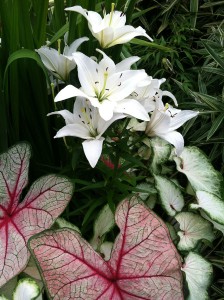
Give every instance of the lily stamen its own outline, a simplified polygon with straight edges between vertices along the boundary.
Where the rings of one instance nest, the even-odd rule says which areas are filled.
[[[60,56],[61,52],[61,39],[59,39],[57,40],[58,46],[58,53]]]
[[[115,3],[112,3],[111,6],[110,18],[109,25],[110,26],[112,22],[114,10],[115,8]]]

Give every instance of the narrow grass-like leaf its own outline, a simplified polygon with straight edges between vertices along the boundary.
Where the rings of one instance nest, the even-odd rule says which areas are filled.
[[[32,29],[33,27],[33,37],[35,45],[35,48],[38,48],[45,44],[46,40],[46,28],[47,22],[48,4],[49,0],[45,0],[41,1],[41,6],[39,0],[32,0],[33,12],[31,17],[32,17],[33,24]]]
[[[212,2],[207,2],[200,6],[200,8],[211,8],[209,7],[224,5],[224,1],[215,1],[217,2],[210,1]]]
[[[208,43],[204,42],[202,42],[204,46],[208,52],[216,62],[220,65],[223,70],[224,70],[224,62],[223,60],[215,51]]]
[[[164,46],[151,42],[146,41],[135,38],[131,40],[130,43],[135,44],[141,46],[145,46],[151,48],[157,49],[165,52],[177,52],[171,48]]]
[[[196,26],[197,17],[198,9],[199,1],[197,0],[190,0],[190,8],[191,16],[190,20],[192,28],[195,28]]]
[[[212,126],[208,133],[207,137],[207,141],[211,138],[220,127],[224,119],[224,113],[220,113],[222,114],[219,114],[217,118],[213,121]]]
[[[67,23],[63,25],[55,34],[51,39],[48,44],[49,46],[56,42],[59,39],[69,30],[69,23]]]

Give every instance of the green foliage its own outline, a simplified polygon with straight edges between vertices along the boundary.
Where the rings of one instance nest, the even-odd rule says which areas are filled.
[[[0,1],[0,35],[1,39],[0,54],[0,153],[18,141],[27,140],[33,147],[33,166],[31,170],[31,180],[49,172],[58,172],[71,178],[76,187],[75,195],[63,216],[68,221],[78,226],[84,236],[90,239],[93,232],[93,224],[99,211],[107,204],[113,213],[120,201],[131,193],[147,193],[147,197],[144,201],[150,206],[155,204],[155,211],[166,221],[173,225],[174,231],[179,232],[176,220],[164,210],[161,195],[156,189],[153,174],[166,178],[183,196],[185,200],[183,211],[188,211],[188,204],[195,201],[195,196],[190,193],[186,177],[178,172],[172,159],[171,145],[162,146],[162,151],[157,139],[147,142],[141,134],[137,135],[126,131],[127,123],[122,121],[116,126],[108,130],[103,152],[103,157],[95,169],[91,168],[83,154],[81,140],[68,137],[54,141],[53,136],[63,123],[60,118],[49,118],[45,116],[50,112],[61,109],[72,109],[73,100],[68,100],[55,104],[52,100],[62,86],[56,82],[53,95],[48,74],[35,50],[46,44],[56,49],[60,38],[62,49],[64,45],[64,34],[68,31],[68,45],[79,37],[88,36],[91,42],[81,45],[80,50],[88,56],[98,55],[95,50],[100,45],[90,34],[86,19],[77,13],[65,11],[64,8],[76,5],[102,13],[102,3],[109,13],[112,1],[116,3],[116,9],[126,12],[127,22],[136,27],[141,24],[154,41],[149,43],[146,39],[135,38],[130,43],[105,50],[116,62],[135,54],[142,58],[132,68],[143,68],[154,78],[168,78],[162,89],[171,91],[176,97],[181,109],[200,110],[199,118],[190,120],[183,128],[182,133],[187,145],[198,146],[205,152],[216,169],[224,173],[224,139],[223,135],[224,113],[224,54],[223,50],[224,40],[224,1],[187,0],[151,1],[123,0],[110,1],[66,0],[42,1],[32,0],[14,0]],[[199,242],[194,250],[213,264],[216,278],[211,286],[211,299],[220,299],[224,296],[223,289],[224,253],[223,236],[220,231],[214,229],[215,239],[212,243],[204,240]],[[78,84],[77,73],[72,71],[69,79],[70,83]],[[115,227],[113,232],[107,233],[107,237],[112,241],[117,232]],[[147,187],[144,191],[144,183]]]

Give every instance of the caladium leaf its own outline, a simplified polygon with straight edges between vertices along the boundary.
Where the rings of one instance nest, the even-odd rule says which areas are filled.
[[[161,176],[154,176],[156,185],[156,187],[158,191],[162,205],[167,213],[167,214],[171,216],[175,216],[177,212],[180,212],[184,206],[184,199],[179,188],[171,181]]]
[[[220,224],[224,225],[224,201],[220,198],[213,194],[206,192],[202,191],[198,191],[196,192],[197,200],[198,204],[190,204],[190,208],[196,209],[199,208],[203,209],[203,210],[210,218],[216,222],[220,223]]]
[[[95,250],[99,248],[103,241],[102,239],[105,234],[110,231],[115,224],[114,217],[114,215],[110,208],[108,204],[103,207],[103,208],[100,212],[94,224],[94,234],[92,239],[91,239],[90,243]]]
[[[182,212],[175,216],[176,219],[180,225],[180,231],[178,233],[180,240],[178,244],[178,249],[188,251],[194,248],[197,244],[199,240],[205,239],[209,241],[211,241],[214,239],[214,235],[213,231],[212,226],[209,222],[205,220],[200,216],[196,214],[189,212]]]
[[[113,243],[111,242],[106,241],[100,245],[99,252],[105,261],[108,261],[110,259],[111,255],[112,247],[113,247]]]
[[[58,216],[62,213],[71,197],[73,189],[72,183],[66,178],[54,175],[48,175],[37,180],[30,188],[23,202],[19,202],[22,190],[26,185],[28,181],[28,171],[30,155],[30,145],[22,143],[10,148],[7,153],[3,153],[0,157],[0,239],[0,286],[4,285],[8,280],[22,271],[25,267],[28,261],[30,255],[26,245],[28,240],[31,236],[44,230],[50,227]]]
[[[191,251],[185,259],[185,262],[181,270],[185,273],[189,291],[189,295],[187,299],[188,300],[209,300],[208,294],[206,290],[211,282],[212,274],[213,273],[212,266],[209,262],[204,259],[199,255]]]
[[[160,169],[159,166],[166,162],[169,158],[171,153],[172,147],[171,145],[164,140],[159,138],[160,137],[154,137],[156,138],[148,139],[148,140],[151,146],[152,152],[153,156],[152,154],[151,169],[152,169],[154,174],[156,174],[160,173]],[[145,142],[146,140],[146,139],[144,140]],[[147,145],[146,141],[145,143]]]
[[[195,191],[204,191],[212,193],[219,197],[223,194],[223,179],[220,173],[214,169],[207,157],[196,147],[185,147],[183,151],[179,157],[175,157],[174,159],[176,163],[178,171],[184,173],[187,177],[192,186]]]
[[[207,220],[211,223],[213,224],[214,228],[222,232],[223,236],[224,234],[224,225],[222,225],[214,221],[210,218],[208,216],[202,209],[199,209],[201,216]]]
[[[162,220],[158,218],[155,214],[134,198],[129,201],[127,199],[121,202],[116,211],[115,218],[117,224],[120,229],[120,233],[115,241],[110,260],[106,262],[102,258],[78,233],[69,229],[64,229],[56,231],[49,230],[41,233],[30,239],[29,248],[37,260],[50,297],[52,299],[76,299],[125,300],[150,299],[179,300],[183,299],[182,290],[181,265],[180,258],[171,240],[167,229]]]
[[[36,282],[32,279],[28,278],[24,278],[24,279],[19,280],[18,284],[13,294],[13,300],[34,300],[34,299],[38,300],[42,300],[42,296],[40,292],[40,289]]]

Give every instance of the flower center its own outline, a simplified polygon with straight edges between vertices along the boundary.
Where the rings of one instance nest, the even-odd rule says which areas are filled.
[[[96,137],[98,135],[97,131],[94,127],[92,123],[92,109],[88,107],[88,111],[89,110],[87,113],[87,107],[82,107],[81,110],[81,114],[79,114],[79,118],[80,118],[82,123],[88,128],[89,132],[92,137]]]
[[[97,97],[100,103],[101,102],[105,99],[106,99],[106,95],[107,97],[106,93],[110,90],[107,88],[106,87],[108,78],[108,74],[107,69],[109,68],[106,68],[106,70],[103,75],[104,76],[103,81],[103,86],[101,90],[102,91],[98,91],[96,88],[95,92]],[[96,83],[95,81],[95,84],[99,84],[98,80]]]

